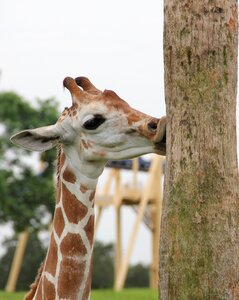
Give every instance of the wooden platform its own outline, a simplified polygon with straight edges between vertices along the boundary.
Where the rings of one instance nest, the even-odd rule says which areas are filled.
[[[140,222],[143,222],[151,232],[152,240],[151,248],[152,258],[150,272],[150,286],[153,288],[157,288],[158,282],[158,265],[159,239],[161,215],[162,197],[162,182],[164,158],[153,154],[151,164],[147,164],[149,167],[146,178],[139,188],[139,159],[132,159],[132,182],[124,184],[122,178],[122,171],[119,167],[110,169],[107,179],[101,194],[97,191],[95,200],[98,211],[96,218],[96,231],[102,216],[103,210],[108,206],[114,206],[116,218],[115,265],[115,281],[114,286],[115,290],[121,290],[124,286],[129,265],[129,262],[139,229]],[[121,212],[122,206],[128,206],[132,208],[136,215],[134,226],[133,226],[130,237],[124,257],[122,253]],[[129,164],[131,163],[127,162],[127,168],[123,169],[128,169]],[[114,166],[113,162],[110,167]]]

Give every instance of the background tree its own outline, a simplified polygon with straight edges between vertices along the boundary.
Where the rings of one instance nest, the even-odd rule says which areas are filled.
[[[129,269],[126,280],[125,285],[126,288],[139,287],[149,287],[149,267],[148,265],[144,265],[140,263],[137,263],[139,264],[129,266]]]
[[[40,265],[44,259],[46,250],[42,243],[39,239],[36,233],[32,233],[29,237],[29,241],[27,245],[24,257],[22,264],[19,278],[17,282],[16,290],[28,290],[30,285],[34,280],[35,276]],[[0,289],[4,289],[6,284],[11,265],[13,256],[15,251],[17,240],[17,235],[9,239],[6,239],[3,245],[6,250],[5,254],[1,257],[0,262]]]
[[[100,241],[96,241],[94,245],[93,265],[92,282],[92,289],[112,288],[113,286],[114,274],[114,248],[113,244],[104,244]]]
[[[12,92],[0,93],[0,129],[1,133],[0,138],[0,188],[1,192],[0,211],[0,222],[4,222],[11,221],[18,232],[28,227],[39,229],[42,225],[42,219],[46,212],[53,212],[54,206],[53,175],[53,162],[55,159],[55,150],[49,151],[43,154],[41,158],[45,163],[46,167],[43,174],[36,174],[30,166],[24,162],[24,156],[31,157],[30,153],[11,144],[9,140],[10,136],[19,131],[28,128],[40,127],[43,124],[50,124],[56,122],[58,106],[55,100],[51,99],[44,101],[38,101],[36,107],[32,106],[21,97]],[[39,161],[38,157],[36,162],[32,158],[32,164],[39,165]]]
[[[113,288],[114,272],[114,245],[110,243],[106,244],[96,240],[94,248],[93,274],[92,283],[92,287],[95,289]],[[16,290],[28,290],[30,284],[34,282],[35,276],[40,265],[44,259],[47,249],[39,238],[35,231],[29,237],[23,261],[19,278],[17,283]],[[3,246],[5,249],[5,254],[0,259],[0,289],[4,289],[6,284],[12,260],[13,255],[15,251],[17,240],[17,235],[14,236],[5,240]],[[149,266],[138,264],[130,266],[126,282],[126,287],[149,287]]]
[[[163,209],[161,239],[160,262],[160,299],[239,299],[239,185],[236,146],[236,101],[237,79],[237,43],[238,29],[236,0],[210,0],[188,1],[165,0],[165,20],[164,43],[165,77],[166,104],[168,120],[167,133],[167,157],[166,180]]]

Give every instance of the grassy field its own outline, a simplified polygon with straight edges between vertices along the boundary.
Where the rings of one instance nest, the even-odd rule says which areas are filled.
[[[123,291],[119,292],[115,292],[111,290],[96,290],[92,291],[91,300],[156,300],[157,298],[157,292],[156,290],[144,289],[126,289]],[[22,300],[25,294],[24,292],[13,293],[9,293],[1,291],[0,292],[0,300]]]

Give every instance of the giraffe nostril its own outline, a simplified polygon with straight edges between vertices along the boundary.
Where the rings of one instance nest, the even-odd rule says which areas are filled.
[[[154,132],[158,129],[157,128],[158,122],[155,120],[151,120],[147,125],[147,126],[149,130],[149,131]]]

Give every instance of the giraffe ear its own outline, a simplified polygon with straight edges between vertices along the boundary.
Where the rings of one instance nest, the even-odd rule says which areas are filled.
[[[52,126],[47,126],[34,129],[26,130],[20,132],[16,134],[11,137],[11,142],[28,150],[39,151],[45,151],[51,149],[57,145],[59,143],[60,139],[60,135],[56,125],[50,125]]]

